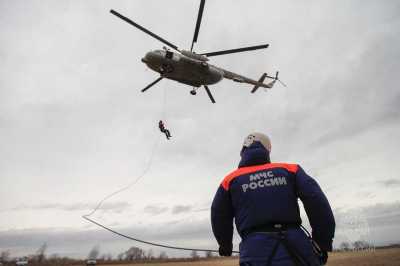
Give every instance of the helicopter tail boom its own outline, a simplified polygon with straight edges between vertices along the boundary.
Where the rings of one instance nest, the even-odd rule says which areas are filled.
[[[254,93],[259,87],[268,88],[272,88],[276,81],[280,81],[281,82],[278,78],[278,73],[280,72],[277,72],[275,77],[270,76],[265,73],[264,73],[258,81],[256,80],[251,79],[241,75],[219,68],[223,73],[223,77],[229,79],[230,79],[236,82],[249,84],[254,85],[254,86],[251,92]],[[268,83],[263,83],[266,77],[272,79],[272,81]]]

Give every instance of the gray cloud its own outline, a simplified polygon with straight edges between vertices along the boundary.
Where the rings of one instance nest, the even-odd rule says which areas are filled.
[[[75,203],[71,204],[55,203],[45,203],[43,204],[21,205],[12,208],[6,209],[1,210],[4,211],[27,211],[31,210],[40,211],[51,210],[72,211],[88,211],[93,209],[97,205],[93,203]],[[133,205],[127,202],[104,202],[99,210],[104,211],[120,212],[129,208]]]
[[[157,205],[148,205],[144,208],[144,212],[153,215],[158,215],[166,212],[170,209],[168,207]]]
[[[176,214],[185,213],[191,212],[193,208],[193,206],[189,205],[177,205],[172,208],[172,214]]]
[[[378,245],[384,243],[386,244],[391,243],[398,242],[400,238],[400,214],[400,202],[393,202],[391,203],[385,203],[367,206],[361,208],[339,209],[334,210],[337,227],[335,241],[336,245],[339,245],[343,241],[348,241],[365,240]]]
[[[373,192],[367,191],[360,191],[362,192],[358,192],[356,193],[357,197],[361,198],[365,200],[366,199],[371,199],[375,197],[377,195]]]
[[[374,220],[373,226],[378,226],[388,224],[395,224],[400,225],[400,202],[394,202],[392,203],[382,203],[363,208],[362,211],[367,215],[365,216],[369,219]],[[398,219],[395,223],[391,223],[392,218]]]
[[[396,179],[386,179],[388,180],[379,181],[378,183],[384,186],[389,188],[396,187],[400,186],[400,180]]]
[[[317,124],[319,119],[328,119],[335,122],[330,125],[331,131],[317,138],[313,145],[319,146],[328,144],[331,142],[346,139],[369,129],[381,126],[386,123],[391,123],[400,121],[400,93],[391,81],[394,69],[400,69],[400,62],[395,59],[400,57],[400,50],[397,48],[400,43],[400,38],[398,34],[381,32],[381,33],[371,37],[368,43],[363,44],[362,53],[352,59],[347,66],[347,72],[332,73],[336,78],[334,82],[331,80],[325,82],[319,89],[324,91],[324,93],[316,96],[314,100],[318,101],[324,115],[314,120]],[[384,89],[385,93],[379,93],[380,88]],[[377,76],[381,78],[373,78]]]

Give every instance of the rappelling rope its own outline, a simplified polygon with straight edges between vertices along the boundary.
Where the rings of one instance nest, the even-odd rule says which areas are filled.
[[[166,90],[164,86],[163,95],[163,106],[161,118],[164,120],[166,119]]]
[[[132,182],[126,186],[108,195],[101,200],[91,212],[81,217],[86,220],[110,232],[133,241],[149,245],[166,248],[178,250],[206,252],[211,252],[218,253],[218,250],[206,249],[192,248],[180,247],[151,242],[139,239],[126,235],[108,227],[90,218],[88,218],[98,211],[105,201],[118,194],[130,188],[139,182],[147,173],[150,169],[153,162],[154,156],[158,146],[161,135],[160,133],[158,137],[155,142],[151,151],[150,157],[144,170],[141,175],[140,175]],[[165,112],[166,100],[166,91],[164,88],[162,115],[161,114],[162,119],[165,119],[166,111]],[[238,251],[231,252],[238,254]]]
[[[126,186],[104,197],[90,213],[83,216],[84,218],[92,216],[102,205],[105,201],[118,194],[130,188],[140,181],[147,173],[150,170],[156,150],[158,146],[160,137],[162,135],[159,135],[156,141],[153,146],[153,147],[151,151],[150,157],[144,170],[141,175],[140,175],[132,182]]]
[[[159,134],[151,150],[150,157],[144,170],[141,175],[140,175],[132,182],[126,186],[108,195],[101,200],[97,205],[90,213],[83,216],[84,218],[92,216],[102,205],[105,201],[118,194],[130,188],[140,181],[147,173],[150,169],[153,162],[153,159],[158,146],[161,135]],[[162,110],[161,115],[162,119],[166,118],[165,117],[166,110],[166,91],[164,87],[163,94]]]
[[[153,162],[154,156],[159,144],[160,139],[161,135],[159,133],[158,136],[152,147],[149,159],[147,162],[146,166],[142,173],[132,182],[126,186],[108,195],[101,200],[97,205],[90,213],[83,216],[84,218],[92,216],[102,205],[105,201],[118,194],[130,188],[140,181],[147,173],[150,169]],[[164,87],[163,93],[163,97],[161,117],[164,119],[165,115],[166,99],[166,91]]]

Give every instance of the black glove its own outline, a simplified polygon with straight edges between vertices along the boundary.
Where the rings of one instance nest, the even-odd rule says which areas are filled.
[[[222,256],[228,256],[228,257],[232,255],[232,244],[228,246],[220,246],[219,249],[219,255]]]
[[[319,256],[320,261],[320,265],[326,265],[328,258],[328,252],[324,251],[321,251],[320,258]]]

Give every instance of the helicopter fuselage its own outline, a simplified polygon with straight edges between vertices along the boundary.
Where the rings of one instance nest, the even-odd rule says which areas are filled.
[[[142,60],[149,68],[156,72],[160,73],[162,77],[195,87],[199,87],[203,85],[209,85],[214,84],[223,79],[224,75],[223,70],[211,65],[206,62],[207,58],[203,56],[195,54],[187,54],[192,56],[191,57],[167,50],[153,50],[155,51],[148,52]]]

